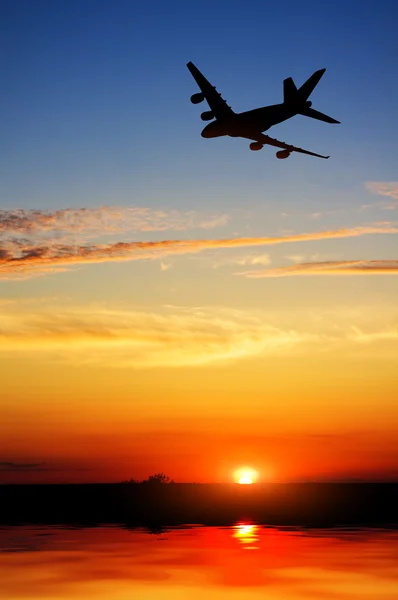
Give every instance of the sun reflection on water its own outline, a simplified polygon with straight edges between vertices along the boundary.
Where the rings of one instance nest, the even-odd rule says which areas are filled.
[[[207,600],[311,600],[323,599],[370,600],[398,600],[398,534],[396,530],[362,530],[328,529],[315,531],[278,529],[255,524],[248,518],[243,518],[231,527],[204,527],[188,526],[168,530],[166,543],[163,537],[148,535],[147,530],[106,527],[63,528],[59,527],[0,527],[0,598],[18,600],[159,600],[202,600],[205,593]]]
[[[240,523],[233,526],[233,537],[237,539],[242,545],[244,549],[251,550],[258,550],[259,548],[257,543],[259,539],[259,529],[258,525],[245,523]]]

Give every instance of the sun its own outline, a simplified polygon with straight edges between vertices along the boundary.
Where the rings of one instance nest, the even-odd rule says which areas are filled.
[[[239,479],[238,483],[241,484],[251,484],[253,483],[253,479],[249,476],[248,475],[244,475]]]
[[[250,468],[242,468],[235,471],[234,476],[236,482],[243,485],[248,485],[252,484],[256,482],[258,476],[256,471]]]

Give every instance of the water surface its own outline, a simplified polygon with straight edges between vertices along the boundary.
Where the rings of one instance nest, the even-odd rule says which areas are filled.
[[[231,527],[191,527],[152,532],[109,527],[77,529],[16,527],[0,529],[0,599],[22,599],[85,600],[89,599],[188,600],[239,599],[254,600],[353,599],[398,600],[398,532],[385,530],[321,530],[311,531],[279,529],[241,523]]]

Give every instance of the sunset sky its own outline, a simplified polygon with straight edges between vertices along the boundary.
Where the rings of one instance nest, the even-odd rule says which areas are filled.
[[[1,65],[0,230],[0,482],[50,482],[117,481],[164,471],[176,481],[230,481],[235,470],[245,465],[259,472],[259,481],[362,479],[398,479],[398,153],[397,4],[388,0],[338,0],[327,7],[320,2],[211,1],[132,2],[125,0],[3,0],[0,4]],[[248,140],[227,138],[206,140],[200,137],[202,109],[188,100],[198,89],[185,65],[191,59],[237,112],[282,101],[282,80],[291,75],[299,86],[318,68],[328,69],[311,97],[313,107],[341,121],[337,126],[298,116],[271,129],[270,136],[331,157],[327,160],[294,154],[287,160],[277,160],[273,148],[251,153]]]

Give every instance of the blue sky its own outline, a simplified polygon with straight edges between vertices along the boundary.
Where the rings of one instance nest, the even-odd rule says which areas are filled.
[[[328,8],[320,2],[202,2],[198,3],[170,2],[38,1],[1,2],[2,74],[1,127],[0,166],[2,206],[30,207],[79,206],[139,202],[144,204],[180,207],[195,205],[241,206],[243,194],[259,201],[262,193],[281,201],[285,192],[280,181],[311,196],[311,186],[327,187],[338,195],[343,190],[353,192],[362,180],[394,180],[398,145],[396,138],[398,79],[394,76],[398,46],[394,26],[398,10],[395,2],[337,1]],[[197,88],[184,64],[192,59],[237,111],[281,101],[283,79],[291,75],[300,85],[316,68],[328,68],[312,99],[315,107],[343,121],[339,127],[299,117],[274,128],[270,135],[331,156],[329,162],[298,156],[288,161],[275,161],[271,148],[257,154],[248,151],[246,140],[201,140],[200,110],[189,103],[189,96]]]
[[[395,2],[336,2],[327,9],[317,2],[256,2],[146,3],[90,1],[39,1],[1,2],[2,71],[4,93],[1,100],[0,185],[1,207],[51,210],[79,207],[118,206],[143,206],[155,210],[199,211],[230,216],[228,221],[213,232],[201,229],[173,232],[127,231],[123,239],[195,238],[269,235],[356,226],[389,219],[394,212],[381,211],[376,202],[383,200],[366,190],[365,181],[397,181],[398,140],[396,136],[398,83],[394,73],[398,44],[394,27],[397,10]],[[205,141],[201,136],[200,107],[191,105],[188,98],[197,88],[185,64],[192,59],[237,111],[281,101],[283,80],[291,75],[299,86],[315,69],[328,68],[312,97],[314,107],[342,121],[341,125],[330,125],[300,116],[274,127],[270,133],[280,139],[331,156],[328,162],[299,154],[278,162],[271,148],[251,153],[246,140],[226,138]],[[123,275],[133,268],[139,279],[153,267],[138,263],[131,265],[100,265],[62,276],[18,283],[19,289],[37,293],[74,290],[75,295],[87,296],[102,272],[116,284],[101,293],[112,295],[117,288],[130,297],[130,285]],[[393,236],[378,236],[375,245],[366,237],[339,241],[340,256],[389,259],[396,245]],[[209,285],[200,285],[200,297],[219,302],[227,285],[220,273],[200,271],[201,260],[188,260],[197,266],[195,280],[209,279]],[[191,273],[183,269],[178,285],[170,288],[156,278],[134,292],[140,297],[153,288],[156,298],[160,288],[169,300],[170,290],[191,288]],[[242,302],[250,301],[253,288],[268,299],[273,295],[265,285],[260,293],[257,281],[247,281]],[[336,241],[322,241],[325,256],[332,255]],[[272,255],[282,261],[286,250],[275,246]],[[308,253],[316,254],[317,242],[308,242]],[[346,281],[339,289],[341,294],[350,286]],[[372,293],[364,280],[358,285]],[[12,284],[4,293],[16,293]],[[388,289],[396,284],[383,280]],[[299,254],[295,244],[291,254]]]

